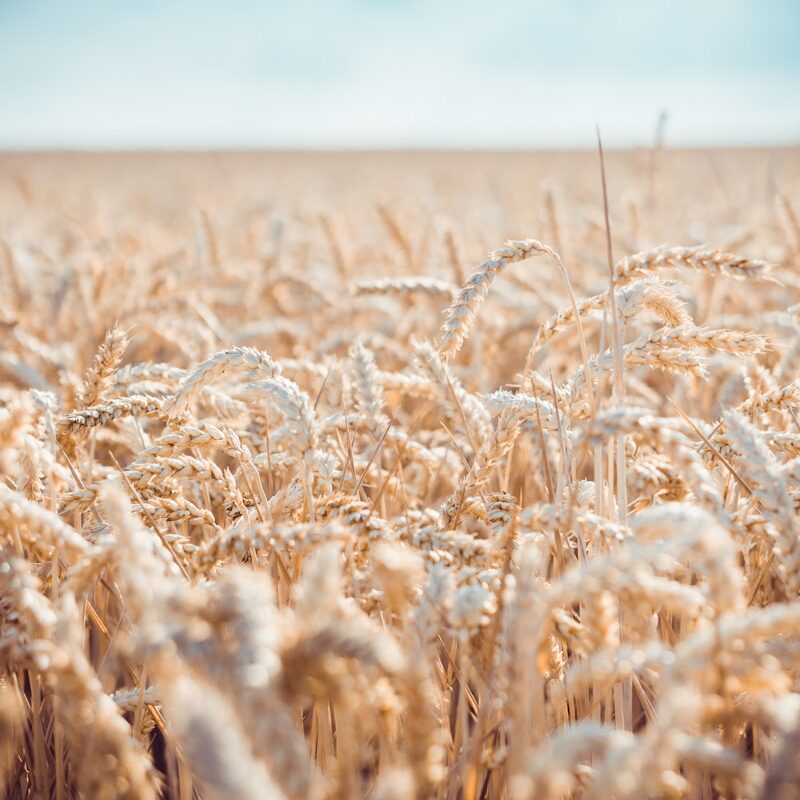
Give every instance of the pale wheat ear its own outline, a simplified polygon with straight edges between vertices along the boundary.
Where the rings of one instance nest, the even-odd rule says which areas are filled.
[[[235,347],[218,353],[202,362],[182,383],[168,407],[169,413],[176,418],[186,411],[193,399],[197,397],[202,389],[232,371],[242,370],[252,379],[257,377],[266,378],[276,377],[280,371],[268,354],[255,348]]]
[[[364,295],[395,294],[407,297],[419,296],[436,298],[440,297],[451,298],[457,293],[458,288],[455,284],[438,278],[425,276],[413,276],[405,278],[395,278],[360,281],[354,285],[352,290],[355,295]]]
[[[96,354],[94,362],[85,375],[82,388],[77,397],[77,404],[81,406],[91,406],[102,400],[110,387],[113,377],[121,362],[129,343],[129,331],[117,325],[106,333],[104,340]]]
[[[772,266],[769,262],[745,257],[714,248],[702,246],[687,247],[663,245],[653,249],[625,257],[616,263],[614,270],[615,279],[620,285],[639,277],[643,277],[659,270],[679,267],[740,279],[752,278],[761,279],[769,279]]]

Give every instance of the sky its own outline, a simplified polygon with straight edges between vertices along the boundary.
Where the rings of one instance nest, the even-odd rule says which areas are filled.
[[[592,146],[598,124],[608,146],[640,146],[652,143],[659,114],[666,111],[665,141],[670,146],[800,144],[800,0],[429,0],[214,0],[0,0],[0,148],[462,148],[564,148]]]

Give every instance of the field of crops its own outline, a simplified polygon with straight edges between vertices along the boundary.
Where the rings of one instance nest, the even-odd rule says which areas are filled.
[[[800,150],[608,152],[606,216],[598,153],[467,153],[2,155],[0,165],[0,795],[11,798],[493,799],[800,798]]]

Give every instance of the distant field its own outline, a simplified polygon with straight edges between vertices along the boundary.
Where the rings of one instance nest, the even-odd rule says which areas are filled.
[[[513,798],[800,798],[800,149],[607,152],[608,229],[597,153],[282,153],[0,154],[0,793],[10,798]]]

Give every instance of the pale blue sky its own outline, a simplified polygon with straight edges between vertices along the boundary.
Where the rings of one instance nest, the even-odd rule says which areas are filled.
[[[639,145],[651,142],[659,110],[668,110],[667,142],[674,145],[800,143],[800,0],[494,0],[450,2],[443,0],[288,0],[284,2],[112,0],[0,0],[0,147],[551,147],[592,146],[596,121],[609,145]]]

